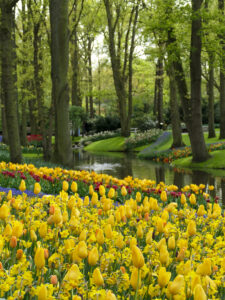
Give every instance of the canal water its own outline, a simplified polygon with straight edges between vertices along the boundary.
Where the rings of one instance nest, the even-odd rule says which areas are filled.
[[[148,179],[155,180],[158,184],[161,180],[167,184],[175,184],[180,188],[191,183],[200,184],[205,184],[206,188],[210,185],[215,185],[215,190],[212,194],[212,196],[218,196],[224,207],[225,205],[225,171],[224,175],[210,174],[211,173],[195,170],[182,170],[173,168],[167,164],[157,163],[150,160],[143,160],[138,158],[133,154],[112,152],[94,153],[86,152],[82,150],[74,151],[75,169],[94,171],[97,173],[105,173],[121,179],[127,176],[132,176],[133,178]]]

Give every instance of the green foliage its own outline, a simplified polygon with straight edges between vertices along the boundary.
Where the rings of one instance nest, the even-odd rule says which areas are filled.
[[[75,135],[76,131],[80,128],[81,128],[86,118],[86,114],[84,109],[82,107],[78,106],[71,106],[69,112],[69,116],[70,120],[72,123],[72,135]]]

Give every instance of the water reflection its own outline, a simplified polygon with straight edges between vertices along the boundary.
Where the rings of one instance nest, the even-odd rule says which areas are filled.
[[[208,185],[214,185],[216,190],[209,193],[214,197],[217,196],[223,201],[223,205],[225,205],[225,176],[214,176],[202,171],[193,170],[185,171],[174,169],[167,165],[153,162],[148,160],[140,160],[135,155],[122,153],[91,153],[80,150],[75,152],[74,151],[75,169],[84,169],[89,171],[93,170],[98,173],[105,173],[120,178],[131,176],[135,178],[147,179],[151,179],[157,182],[163,181],[169,184],[173,184],[178,185],[179,189],[185,185],[193,183],[198,184],[205,184],[207,188],[206,190],[208,193]]]

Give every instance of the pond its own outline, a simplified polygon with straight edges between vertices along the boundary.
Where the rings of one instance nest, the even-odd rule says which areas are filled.
[[[86,152],[80,149],[80,150],[74,152],[75,165],[75,169],[93,171],[97,173],[105,173],[121,179],[127,176],[132,176],[133,178],[148,179],[154,180],[158,183],[163,180],[167,184],[176,184],[179,188],[192,183],[198,184],[213,185],[215,186],[215,191],[211,192],[213,197],[218,196],[224,207],[225,205],[225,175],[223,176],[213,175],[206,172],[194,170],[182,170],[176,169],[166,164],[157,163],[150,160],[142,160],[138,158],[133,154],[129,153],[106,152],[100,153],[94,153]]]

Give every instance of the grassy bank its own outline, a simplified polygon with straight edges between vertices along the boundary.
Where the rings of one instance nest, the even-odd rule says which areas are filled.
[[[205,162],[197,163],[192,162],[192,157],[189,157],[180,159],[173,161],[172,165],[178,167],[183,168],[187,168],[206,169],[225,169],[225,150],[219,150],[221,151],[216,151],[212,153],[211,154],[211,158]]]
[[[119,152],[124,151],[124,146],[125,138],[123,137],[113,137],[115,138],[111,138],[94,142],[84,148],[86,151],[99,152]]]
[[[121,152],[125,151],[125,138],[120,136],[118,137],[116,137],[102,140],[94,142],[84,148],[86,151],[99,152]],[[148,144],[146,145],[140,146],[133,149],[131,149],[135,152],[139,152],[146,148],[150,146],[150,144]]]

